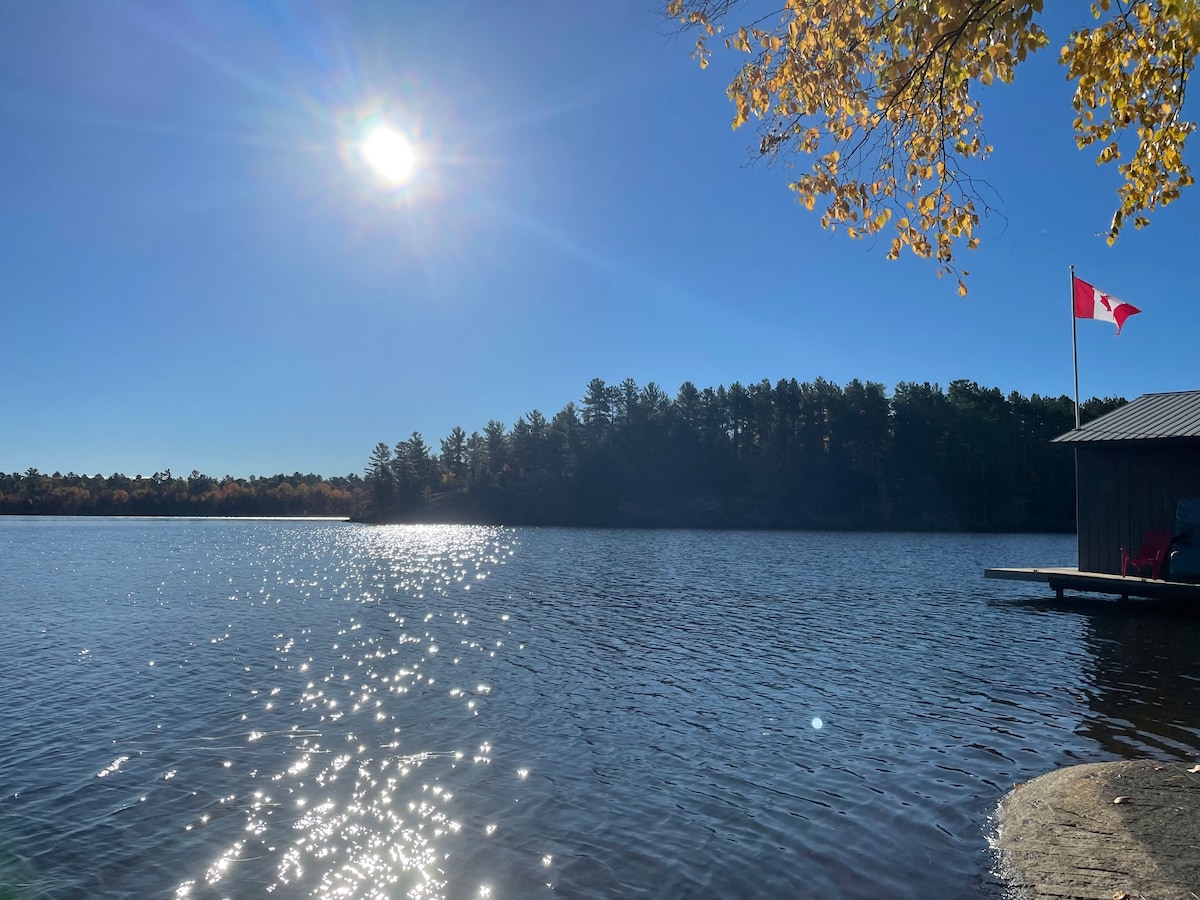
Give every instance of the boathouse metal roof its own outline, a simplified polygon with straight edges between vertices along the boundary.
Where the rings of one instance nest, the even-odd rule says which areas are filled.
[[[1190,391],[1144,394],[1123,406],[1056,438],[1052,442],[1067,443],[1144,441],[1200,439],[1200,391]]]

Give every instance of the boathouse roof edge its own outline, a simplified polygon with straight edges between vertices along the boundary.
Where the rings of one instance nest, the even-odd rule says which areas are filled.
[[[1052,440],[1056,443],[1078,444],[1098,442],[1157,441],[1187,440],[1200,438],[1200,390],[1143,394],[1123,406]]]

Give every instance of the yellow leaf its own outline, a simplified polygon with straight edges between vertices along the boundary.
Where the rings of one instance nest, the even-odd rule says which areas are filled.
[[[692,56],[705,68],[711,52],[705,42],[718,32],[729,35],[727,52],[741,53],[742,64],[729,87],[737,128],[754,115],[784,123],[784,137],[765,131],[772,156],[809,173],[794,180],[800,200],[812,211],[818,196],[828,200],[821,222],[828,227],[846,226],[852,236],[878,232],[889,220],[883,211],[912,209],[888,255],[894,259],[905,244],[915,255],[935,259],[937,273],[961,276],[954,254],[977,248],[975,207],[986,173],[968,166],[985,160],[994,150],[985,141],[981,94],[1013,79],[1017,66],[1050,41],[1041,24],[1044,1],[986,4],[973,0],[884,3],[880,0],[783,0],[781,16],[744,25],[731,19],[746,7],[726,0],[662,0],[667,11],[700,39]],[[1196,126],[1183,118],[1186,81],[1200,52],[1200,0],[1093,0],[1094,28],[1077,27],[1061,49],[1060,60],[1075,92],[1067,118],[1079,148],[1092,148],[1098,164],[1115,162],[1118,213],[1106,237],[1115,242],[1126,214],[1137,229],[1148,225],[1152,211],[1177,199],[1194,181],[1181,149]]]

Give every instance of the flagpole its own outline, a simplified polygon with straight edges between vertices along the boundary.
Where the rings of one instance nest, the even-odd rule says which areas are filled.
[[[1075,280],[1073,264],[1069,267],[1071,283],[1071,314],[1074,375],[1075,407],[1075,427],[1078,431],[1081,426],[1077,350],[1077,330],[1074,299],[1074,288]]]
[[[1077,336],[1077,327],[1074,294],[1075,277],[1073,265],[1069,266],[1071,285],[1071,312],[1075,402],[1075,427],[1077,431],[1081,426],[1078,379]],[[1073,448],[1075,483],[1075,498],[1074,511],[1077,536],[1079,532],[1079,455],[1078,444],[1073,444]]]

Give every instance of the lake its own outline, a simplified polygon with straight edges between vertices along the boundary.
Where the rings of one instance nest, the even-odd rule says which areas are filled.
[[[1125,757],[1192,758],[1200,749],[1200,619],[1160,606],[1095,599],[1056,602],[1045,586],[982,579],[984,566],[1073,565],[1074,536],[627,531],[354,525],[307,521],[0,518],[0,898],[212,898],[1003,897],[989,843],[995,804],[1013,785],[1060,766]]]

